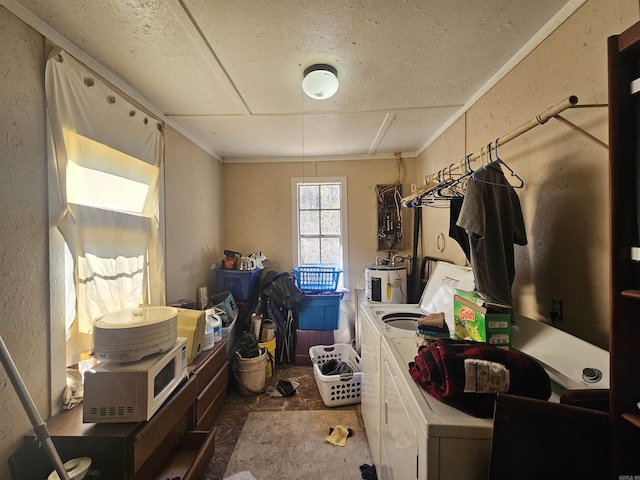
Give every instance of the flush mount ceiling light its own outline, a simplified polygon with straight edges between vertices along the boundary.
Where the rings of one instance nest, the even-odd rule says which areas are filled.
[[[303,77],[302,87],[307,96],[319,100],[327,99],[334,95],[338,89],[339,85],[337,75],[337,71],[333,66],[325,64],[314,64],[305,69]]]

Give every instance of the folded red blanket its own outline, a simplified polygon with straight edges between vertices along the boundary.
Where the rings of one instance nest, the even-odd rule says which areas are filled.
[[[548,399],[551,394],[550,380],[547,373],[536,360],[522,353],[499,348],[486,343],[451,339],[439,339],[419,348],[415,361],[409,364],[409,371],[414,380],[431,395],[445,403],[478,417],[489,418],[493,416],[494,401],[496,393],[501,392],[544,400]]]

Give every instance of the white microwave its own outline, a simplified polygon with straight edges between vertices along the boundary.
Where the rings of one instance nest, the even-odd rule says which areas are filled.
[[[164,353],[155,354],[135,362],[125,363],[103,362],[85,372],[84,377],[83,423],[115,423],[148,421],[185,377],[187,372],[187,338],[179,337],[172,349]]]

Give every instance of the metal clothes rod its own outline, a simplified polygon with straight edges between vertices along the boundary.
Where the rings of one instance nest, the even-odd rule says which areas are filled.
[[[545,124],[550,119],[557,116],[562,112],[577,105],[578,101],[577,96],[572,95],[561,102],[547,109],[538,115],[514,130],[499,138],[493,143],[487,145],[486,149],[482,148],[479,152],[469,155],[465,163],[470,163],[486,155],[498,146],[505,144],[537,126]],[[438,184],[439,173],[435,173],[425,177],[426,188],[409,196],[402,199],[402,206],[411,207],[419,206],[421,198],[431,192]],[[444,169],[448,175],[462,170],[462,161],[455,165]]]

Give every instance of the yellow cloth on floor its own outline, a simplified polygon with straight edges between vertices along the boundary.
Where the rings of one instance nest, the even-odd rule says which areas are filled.
[[[347,428],[341,425],[337,425],[331,434],[324,438],[324,442],[332,444],[336,446],[345,446],[347,437],[348,437],[349,433]]]

